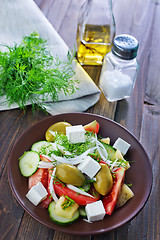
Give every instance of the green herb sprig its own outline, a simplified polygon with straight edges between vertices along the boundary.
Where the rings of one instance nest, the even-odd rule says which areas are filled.
[[[59,184],[63,187],[67,186],[55,176],[53,178],[53,181],[54,179],[53,184]]]
[[[28,101],[31,103],[33,111],[37,108],[45,110],[43,102],[49,100],[47,99],[52,99],[52,101],[58,101],[58,93],[62,91],[65,95],[74,93],[77,88],[77,83],[80,81],[71,79],[75,73],[72,68],[71,64],[73,60],[74,56],[70,53],[67,54],[68,59],[66,62],[62,62],[58,57],[53,57],[48,50],[47,41],[41,38],[37,32],[34,32],[28,36],[24,36],[22,43],[19,45],[9,46],[5,45],[7,51],[5,52],[0,51],[0,96],[5,96],[7,102],[9,106],[13,103],[17,103],[20,109],[25,109]]]
[[[70,143],[67,136],[63,134],[56,133],[55,136],[55,142],[60,145],[61,145],[67,150],[71,153],[73,154],[73,156],[71,155],[67,156],[70,157],[74,157],[76,155],[80,155],[84,152],[88,150],[89,148],[93,147],[93,143],[91,142],[93,135],[94,134],[90,132],[90,134],[85,135],[86,137],[86,141],[83,143],[78,143],[74,144]],[[66,154],[65,157],[67,157]]]
[[[75,203],[75,201],[66,195],[65,197],[66,199],[62,205],[62,207],[64,210],[68,208],[68,207],[72,207]]]

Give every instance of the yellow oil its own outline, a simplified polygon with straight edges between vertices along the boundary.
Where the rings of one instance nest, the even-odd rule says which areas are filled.
[[[101,65],[103,61],[104,56],[109,52],[111,51],[112,43],[110,31],[110,26],[108,25],[92,25],[86,24],[85,29],[83,36],[78,29],[77,36],[77,56],[78,60],[81,64],[82,65]]]

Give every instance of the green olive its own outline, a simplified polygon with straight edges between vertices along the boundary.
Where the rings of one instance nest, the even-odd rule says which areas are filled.
[[[77,186],[82,186],[84,184],[85,180],[85,178],[80,170],[78,170],[78,168],[70,164],[64,163],[65,164],[61,164],[56,167],[56,171],[55,175],[56,175],[58,179],[65,183],[70,184]]]
[[[67,122],[58,122],[54,124],[49,127],[46,132],[45,136],[46,140],[50,142],[54,141],[54,136],[50,133],[49,129],[50,130],[54,132],[56,132],[56,131],[60,133],[66,134],[66,127],[71,126],[71,124]]]
[[[100,171],[96,174],[95,179],[96,177],[96,181],[93,183],[95,188],[97,192],[104,196],[105,195],[112,189],[113,183],[113,179],[110,171],[107,165],[105,164],[101,164],[100,163],[101,167]]]

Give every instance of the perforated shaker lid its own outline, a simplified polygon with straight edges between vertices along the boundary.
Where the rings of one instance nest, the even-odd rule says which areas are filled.
[[[130,35],[124,34],[122,34],[115,37],[113,42],[112,53],[121,58],[126,60],[130,60],[136,57],[137,56],[137,52],[139,45],[139,44],[136,38]]]

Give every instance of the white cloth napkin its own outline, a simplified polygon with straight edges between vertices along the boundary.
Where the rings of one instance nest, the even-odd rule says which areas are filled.
[[[67,59],[68,47],[49,22],[38,7],[33,0],[0,0],[0,43],[10,45],[21,42],[23,37],[30,34],[34,31],[38,32],[42,38],[47,39],[48,44],[51,49],[52,54],[57,55],[60,59],[65,61]],[[45,103],[47,111],[51,114],[61,113],[68,112],[81,112],[86,110],[93,105],[99,100],[100,92],[98,88],[89,76],[80,65],[76,60],[73,64],[73,68],[76,73],[73,77],[80,80],[80,84],[78,86],[78,90],[74,94],[66,96],[63,93],[59,94],[59,100],[56,102],[49,102]],[[8,105],[3,103],[5,97],[0,97],[0,110],[6,110],[16,108],[19,106],[17,104],[13,104],[9,107]],[[2,46],[0,50],[3,50]]]

